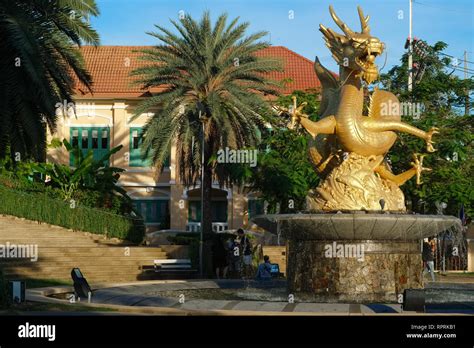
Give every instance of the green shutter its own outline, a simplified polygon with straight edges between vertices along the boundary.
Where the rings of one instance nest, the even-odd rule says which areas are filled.
[[[260,215],[264,213],[264,204],[263,200],[257,199],[249,199],[248,202],[248,213],[249,219],[253,218],[255,216]]]
[[[141,149],[142,141],[141,137],[142,133],[142,127],[130,127],[130,137],[129,141],[130,147],[130,154],[129,167],[147,167],[151,166],[151,159],[142,159]],[[138,144],[134,143],[134,134],[135,132],[138,138]],[[134,149],[135,145],[138,145],[138,147]]]
[[[168,214],[169,216],[169,200],[163,200],[150,199],[146,200],[134,200],[133,203],[134,208],[138,211],[146,223],[164,223],[167,219]]]
[[[142,159],[142,155],[141,150],[142,141],[141,136],[143,131],[141,127],[130,127],[130,135],[129,139],[130,149],[130,156],[129,167],[150,167],[152,164],[151,155],[149,159]],[[163,167],[170,167],[170,159],[168,155],[163,164]],[[134,140],[134,131],[138,137],[138,147],[134,148],[135,145]]]
[[[200,222],[201,220],[201,202],[199,201],[189,201],[188,208],[188,222]]]
[[[212,222],[227,222],[227,201],[212,201],[211,204]],[[188,222],[201,222],[201,201],[190,201],[188,205]]]
[[[110,127],[70,127],[70,142],[74,147],[74,133],[77,132],[77,145],[81,150],[84,156],[92,149],[94,159],[99,160],[109,151],[110,145]],[[70,158],[70,165],[73,166],[75,165],[75,160],[73,155],[71,153]],[[109,165],[108,161],[103,165]],[[96,138],[96,142],[94,144],[94,138]],[[84,134],[84,143],[83,140],[83,132]]]
[[[164,162],[163,167],[169,167],[170,165],[170,156],[167,156]]]

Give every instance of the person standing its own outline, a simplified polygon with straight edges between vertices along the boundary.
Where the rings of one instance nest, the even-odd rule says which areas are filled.
[[[214,239],[212,249],[213,261],[215,272],[217,279],[220,279],[220,272],[222,269],[222,277],[225,278],[227,277],[228,262],[226,249],[221,238],[219,238],[219,235],[216,235]]]
[[[423,275],[427,269],[431,274],[431,278],[433,282],[435,281],[434,268],[434,258],[433,251],[432,247],[430,243],[432,239],[433,238],[429,238],[427,243],[426,241],[423,242],[422,259],[425,265],[423,272]]]
[[[228,268],[228,273],[230,278],[235,278],[240,272],[240,265],[238,253],[238,247],[235,243],[234,238],[228,238],[225,243],[227,260]]]
[[[243,269],[242,270],[243,275],[246,279],[250,276],[252,261],[252,246],[250,241],[248,237],[245,233],[243,229],[239,228],[237,231],[237,242],[239,246],[239,250],[242,262]]]

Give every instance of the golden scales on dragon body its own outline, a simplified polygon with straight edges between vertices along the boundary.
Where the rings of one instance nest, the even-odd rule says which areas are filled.
[[[430,169],[423,167],[423,155],[413,154],[412,168],[398,175],[394,174],[384,157],[397,139],[397,131],[411,134],[425,140],[428,152],[434,152],[432,137],[437,132],[437,128],[432,128],[427,132],[402,122],[400,113],[384,112],[384,106],[398,104],[398,98],[390,92],[377,89],[371,95],[368,115],[363,115],[364,98],[363,81],[368,84],[378,79],[379,71],[374,59],[384,51],[384,45],[378,38],[371,36],[368,22],[369,18],[364,16],[362,9],[358,7],[361,26],[361,32],[354,32],[339,18],[330,5],[330,14],[344,34],[340,34],[322,25],[319,30],[323,33],[327,46],[340,67],[339,80],[316,59],[314,68],[322,86],[322,97],[320,107],[320,120],[316,122],[309,119],[302,111],[305,104],[298,106],[294,97],[292,108],[280,110],[290,113],[292,117],[291,128],[299,124],[311,135],[309,150],[309,159],[322,179],[318,187],[307,196],[308,210],[380,210],[405,211],[404,196],[399,186],[416,175],[419,185],[421,172]]]

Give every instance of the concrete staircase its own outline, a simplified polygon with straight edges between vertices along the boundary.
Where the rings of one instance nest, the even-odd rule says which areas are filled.
[[[13,278],[22,279],[26,278],[43,279],[71,280],[70,273],[72,268],[79,267],[84,275],[90,283],[105,282],[124,282],[148,279],[150,272],[146,273],[142,272],[142,266],[153,266],[153,260],[167,258],[167,254],[161,249],[157,247],[136,247],[118,240],[107,239],[103,236],[69,230],[64,228],[13,217],[0,215],[0,247],[8,243],[20,245],[37,245],[38,255],[38,260],[33,263],[30,259],[8,258],[0,257],[0,267],[3,267],[7,278]]]

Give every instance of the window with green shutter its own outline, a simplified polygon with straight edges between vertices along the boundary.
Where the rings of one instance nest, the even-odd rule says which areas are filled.
[[[106,154],[107,154],[110,148],[110,127],[70,127],[70,142],[73,147],[79,147],[85,156],[92,149],[94,159],[99,160]],[[70,165],[74,167],[75,161],[74,157],[71,153],[70,158]],[[109,165],[108,161],[103,165]]]
[[[250,219],[258,215],[260,215],[264,213],[264,201],[259,199],[249,199],[248,202],[248,215],[249,219]]]
[[[169,214],[169,200],[143,199],[141,200],[133,200],[132,204],[135,209],[143,218],[146,223],[165,223]]]
[[[211,201],[212,218],[212,222],[227,222],[227,201]],[[188,222],[201,222],[201,201],[189,201],[188,210]]]
[[[141,147],[143,139],[142,138],[142,127],[130,127],[130,158],[129,167],[150,167],[152,164],[151,158],[145,159],[142,158]],[[169,167],[170,163],[169,157],[164,161],[163,167]]]
[[[130,156],[129,167],[147,167],[151,166],[151,159],[142,159],[141,147],[143,139],[141,138],[142,132],[142,127],[130,127]]]

